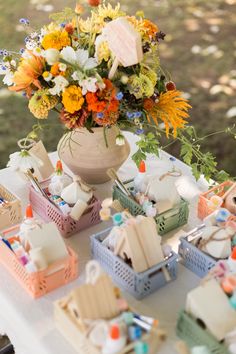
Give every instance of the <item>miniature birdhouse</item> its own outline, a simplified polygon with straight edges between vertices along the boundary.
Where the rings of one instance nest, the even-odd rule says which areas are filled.
[[[233,330],[236,326],[236,317],[235,310],[232,308],[226,295],[219,284],[214,278],[209,281],[205,282],[201,285],[188,293],[186,305],[186,311],[197,319],[201,320],[205,324],[207,328],[219,341],[224,339],[227,333]]]
[[[207,226],[204,230],[202,234],[202,238],[204,245],[201,249],[213,257],[219,259],[224,259],[229,257],[231,253],[231,237],[235,234],[235,230],[229,227],[223,228],[216,226]]]
[[[71,296],[74,311],[80,319],[89,319],[93,320],[102,319],[110,319],[118,315],[119,311],[117,299],[115,295],[114,286],[109,276],[101,271],[99,264],[95,261],[90,261],[87,265],[86,269],[87,277],[86,281],[87,283],[72,291]],[[93,268],[95,269],[95,273],[93,273]]]
[[[179,204],[181,199],[177,189],[176,184],[177,179],[181,176],[181,171],[177,171],[173,170],[171,164],[166,161],[160,161],[156,172],[152,175],[148,175],[144,177],[143,181],[141,187],[140,185],[141,192],[145,193],[149,198],[157,203],[157,208],[159,213],[166,211],[172,208],[177,204]]]
[[[141,62],[143,58],[142,42],[140,33],[136,31],[134,27],[123,17],[117,19],[110,22],[106,25],[106,29],[104,33],[110,49],[115,57],[114,63],[109,74],[109,79],[113,78],[118,67],[119,63],[126,67],[131,66],[137,64]]]
[[[129,224],[122,228],[122,232],[116,245],[114,252],[115,255],[118,255],[128,263],[129,263],[136,272],[142,272],[150,268],[164,260],[163,254],[161,246],[161,238],[157,233],[155,221],[151,218],[139,216],[136,223]]]

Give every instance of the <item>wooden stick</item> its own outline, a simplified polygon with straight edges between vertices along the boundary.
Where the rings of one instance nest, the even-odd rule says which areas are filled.
[[[223,200],[227,199],[226,198],[231,192],[235,187],[236,189],[236,182],[234,183],[233,184],[225,193],[222,197]]]
[[[114,78],[112,77],[114,77],[119,65],[119,61],[117,57],[115,57],[113,64],[110,70],[108,78],[111,80]]]

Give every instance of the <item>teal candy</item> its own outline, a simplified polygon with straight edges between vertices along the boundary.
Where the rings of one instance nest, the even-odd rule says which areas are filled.
[[[134,317],[132,312],[123,312],[122,314],[122,318],[123,320],[128,326],[133,324],[133,319]]]
[[[149,350],[149,347],[147,343],[143,342],[139,341],[141,342],[137,342],[137,344],[135,346],[135,354],[148,354]]]
[[[112,216],[113,222],[114,225],[117,226],[121,225],[123,222],[123,218],[121,213],[117,213]]]

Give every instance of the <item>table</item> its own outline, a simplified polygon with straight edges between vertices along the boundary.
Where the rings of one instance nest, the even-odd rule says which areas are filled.
[[[100,223],[73,236],[65,242],[79,254],[79,263],[80,275],[78,279],[64,287],[58,289],[40,299],[34,300],[30,298],[3,266],[0,266],[0,333],[7,333],[15,348],[16,354],[61,354],[75,354],[74,350],[56,329],[53,319],[53,302],[68,294],[72,289],[84,281],[84,266],[90,258],[89,236],[94,233],[100,231],[109,226],[107,223]],[[169,284],[141,301],[136,300],[130,294],[124,294],[132,306],[140,313],[158,318],[162,327],[167,330],[168,338],[160,350],[159,354],[174,354],[174,344],[177,339],[175,335],[175,327],[178,311],[184,307],[187,292],[199,284],[199,278],[180,264],[177,280]],[[177,161],[176,163],[188,177],[181,185],[181,189],[187,196],[191,198],[189,223],[181,229],[190,230],[200,222],[196,215],[197,191],[206,190],[207,186],[204,180],[199,181],[198,185],[194,185],[190,170],[183,162]],[[23,208],[28,204],[28,185],[8,169],[0,170],[0,182],[17,195],[22,200]],[[119,175],[122,180],[134,177],[136,173],[136,168],[130,157],[119,171]],[[102,199],[111,196],[112,182],[97,186],[96,195]],[[178,239],[175,235],[178,229],[164,236],[164,240],[169,242],[176,252],[178,247]],[[132,154],[135,150],[135,142],[137,138],[130,133],[125,134],[130,142]],[[158,162],[156,158],[150,157],[147,163],[150,171],[157,167]],[[57,154],[53,153],[49,155],[54,163],[57,159]],[[167,154],[163,153],[161,158],[168,158]]]

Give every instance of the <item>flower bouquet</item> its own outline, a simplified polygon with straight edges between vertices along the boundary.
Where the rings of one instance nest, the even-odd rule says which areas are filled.
[[[27,96],[29,111],[41,122],[35,125],[29,137],[36,138],[43,125],[50,128],[49,112],[54,109],[58,112],[60,121],[65,127],[65,134],[59,143],[59,153],[73,172],[78,164],[78,171],[84,172],[83,166],[79,166],[84,157],[88,163],[89,155],[93,156],[89,164],[98,169],[108,158],[101,144],[105,144],[107,150],[111,149],[110,167],[118,168],[128,155],[127,143],[122,133],[123,130],[129,130],[140,136],[137,143],[138,149],[133,158],[137,165],[150,153],[158,155],[159,149],[163,147],[160,142],[160,136],[165,134],[167,138],[179,140],[182,144],[181,155],[185,162],[191,165],[196,178],[203,172],[207,177],[217,172],[215,159],[209,152],[204,154],[200,151],[199,142],[204,138],[198,138],[193,127],[187,124],[189,116],[188,111],[191,107],[180,91],[176,89],[175,83],[164,72],[160,65],[158,52],[159,42],[164,40],[165,34],[140,11],[134,16],[130,16],[123,12],[118,4],[114,7],[104,2],[89,0],[90,5],[95,5],[91,10],[91,16],[84,19],[84,8],[78,4],[75,9],[66,8],[63,12],[51,15],[52,23],[38,30],[32,30],[27,19],[20,20],[29,32],[25,40],[25,47],[17,54],[4,50],[1,53],[3,57],[0,67],[0,74],[4,74],[4,83],[8,85],[11,91],[22,92]],[[114,160],[121,152],[122,158],[114,165]],[[100,133],[98,141],[94,142],[96,132]],[[82,154],[80,148],[84,143],[84,149]],[[68,154],[70,159],[73,163],[68,163]],[[99,139],[101,134],[104,140]]]

